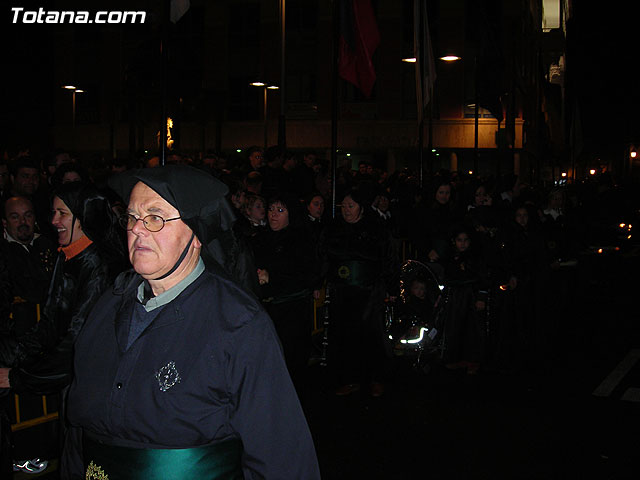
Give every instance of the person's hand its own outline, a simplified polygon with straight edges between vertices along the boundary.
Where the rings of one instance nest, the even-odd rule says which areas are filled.
[[[269,274],[267,270],[257,269],[259,284],[262,285],[269,283]]]
[[[432,249],[428,254],[428,257],[431,262],[436,262],[439,260],[439,256],[437,252],[436,251]]]
[[[0,368],[0,388],[10,388],[9,379],[9,373],[11,369],[9,368]]]
[[[476,311],[484,311],[486,306],[485,302],[480,300],[479,300],[475,302],[475,305]]]

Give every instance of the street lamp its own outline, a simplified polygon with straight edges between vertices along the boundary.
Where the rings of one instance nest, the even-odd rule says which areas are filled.
[[[259,87],[263,88],[263,114],[264,136],[264,149],[266,150],[268,146],[267,143],[268,143],[267,120],[267,90],[278,90],[279,86],[267,84],[263,82],[255,81],[257,82],[252,82],[248,85],[255,87]]]
[[[75,131],[76,104],[76,93],[84,93],[84,90],[80,89],[75,86],[71,85],[65,85],[61,88],[72,91],[72,126]]]

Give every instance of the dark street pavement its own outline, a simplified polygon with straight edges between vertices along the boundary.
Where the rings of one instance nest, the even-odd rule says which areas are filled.
[[[381,398],[372,398],[366,388],[347,397],[334,396],[335,383],[324,366],[311,366],[311,392],[304,405],[315,442],[324,479],[536,479],[637,479],[640,466],[640,436],[640,340],[638,309],[637,254],[616,257],[602,258],[578,275],[577,292],[563,324],[556,327],[554,347],[545,369],[504,374],[483,370],[474,376],[436,366],[427,374],[417,372],[401,362],[395,365],[392,380]],[[55,478],[56,471],[43,475],[15,475],[14,478]]]
[[[482,371],[476,376],[436,367],[427,375],[417,373],[407,366],[397,365],[385,396],[373,399],[365,388],[349,397],[335,397],[334,384],[323,367],[314,366],[315,393],[306,407],[311,428],[314,435],[324,479],[400,479],[417,478],[440,479],[635,479],[639,476],[640,378],[640,334],[638,308],[637,255],[611,258],[598,258],[589,270],[579,272],[575,305],[571,305],[564,325],[558,327],[548,368],[537,372],[522,371],[511,374]]]

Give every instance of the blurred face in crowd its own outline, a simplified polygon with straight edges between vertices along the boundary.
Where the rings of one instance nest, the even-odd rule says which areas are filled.
[[[16,193],[20,195],[25,195],[29,196],[35,193],[39,185],[39,174],[38,169],[29,167],[21,167],[17,172],[13,179],[13,187]]]
[[[270,227],[272,231],[277,231],[281,230],[285,228],[289,225],[289,213],[287,207],[280,202],[276,202],[269,206],[268,218],[268,222]]]
[[[263,166],[264,162],[263,157],[263,152],[261,151],[254,151],[249,157],[250,164],[253,169],[257,169]]]
[[[142,182],[138,182],[132,190],[127,212],[139,220],[127,234],[129,257],[134,270],[144,278],[150,280],[160,277],[170,271],[178,260],[191,238],[193,231],[181,220],[170,221],[166,220],[180,217],[179,211],[152,189]],[[176,284],[195,268],[201,246],[198,238],[194,237],[186,257],[178,269],[163,281],[168,288]],[[150,215],[161,217],[165,222],[161,230],[154,232],[149,231],[144,225],[142,219]]]
[[[0,189],[4,189],[7,187],[8,183],[9,175],[8,166],[5,164],[0,164]]]
[[[457,235],[454,240],[455,247],[458,252],[463,252],[467,250],[469,248],[470,244],[470,239],[467,233],[464,232]]]
[[[33,240],[35,224],[35,215],[32,203],[28,199],[20,197],[12,197],[7,200],[5,206],[5,219],[3,219],[3,225],[9,235],[14,239],[23,244],[28,244]]]
[[[449,202],[451,193],[451,189],[450,185],[440,185],[437,190],[435,196],[435,200],[440,204],[444,205]]]
[[[548,196],[548,208],[553,209],[558,209],[562,208],[564,202],[564,198],[562,192],[557,191],[559,192],[554,192]]]
[[[385,196],[382,195],[377,197],[377,207],[381,212],[386,213],[389,209],[389,199]]]
[[[325,206],[323,197],[318,195],[313,197],[307,206],[307,209],[310,216],[316,219],[320,219],[323,215]]]
[[[316,155],[314,154],[306,154],[303,159],[304,163],[307,167],[312,168],[316,159]]]
[[[528,211],[523,207],[516,209],[515,216],[515,220],[517,223],[523,227],[527,227],[528,223],[529,217]]]
[[[350,195],[347,195],[343,200],[341,204],[341,209],[342,215],[344,219],[347,223],[356,223],[360,220],[362,216],[362,212],[361,207],[358,203],[354,201]]]
[[[486,191],[485,186],[481,186],[476,189],[474,196],[474,204],[477,206],[481,206],[488,205],[490,204],[489,200],[490,198]]]
[[[243,190],[239,190],[231,196],[231,200],[234,207],[240,210],[244,206],[245,200],[245,193]]]
[[[420,299],[424,299],[426,295],[426,287],[425,283],[421,281],[415,280],[411,285],[410,291],[411,295],[412,295]]]
[[[264,201],[261,199],[255,199],[252,204],[249,204],[245,210],[247,217],[255,223],[259,223],[263,221],[265,217],[265,210]]]
[[[58,244],[61,246],[66,246],[84,236],[79,220],[73,221],[73,214],[64,202],[58,197],[54,197],[53,202],[52,220],[51,221],[52,225],[56,228],[58,235]]]
[[[67,173],[66,171],[62,178],[62,183],[67,183],[77,181],[82,181],[82,179],[78,172],[72,171],[68,171]]]

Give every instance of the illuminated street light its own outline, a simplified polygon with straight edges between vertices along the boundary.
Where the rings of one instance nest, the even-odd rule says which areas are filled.
[[[402,62],[409,63],[416,63],[417,61],[418,60],[414,57],[410,57],[408,58],[404,58],[403,57]]]
[[[589,171],[590,175],[594,175],[596,174],[596,170],[594,169],[590,169]]]
[[[255,87],[259,87],[263,88],[263,113],[264,135],[264,149],[266,150],[268,146],[267,143],[268,143],[267,120],[267,90],[277,90],[280,88],[275,85],[270,85],[259,81],[255,81],[257,82],[252,82],[248,85]]]
[[[76,93],[85,93],[84,90],[80,89],[73,85],[65,85],[61,88],[72,91],[72,119],[73,141],[75,145],[75,134],[76,112]]]
[[[456,55],[447,55],[439,58],[442,60],[448,62],[452,62],[460,60],[462,58]]]

